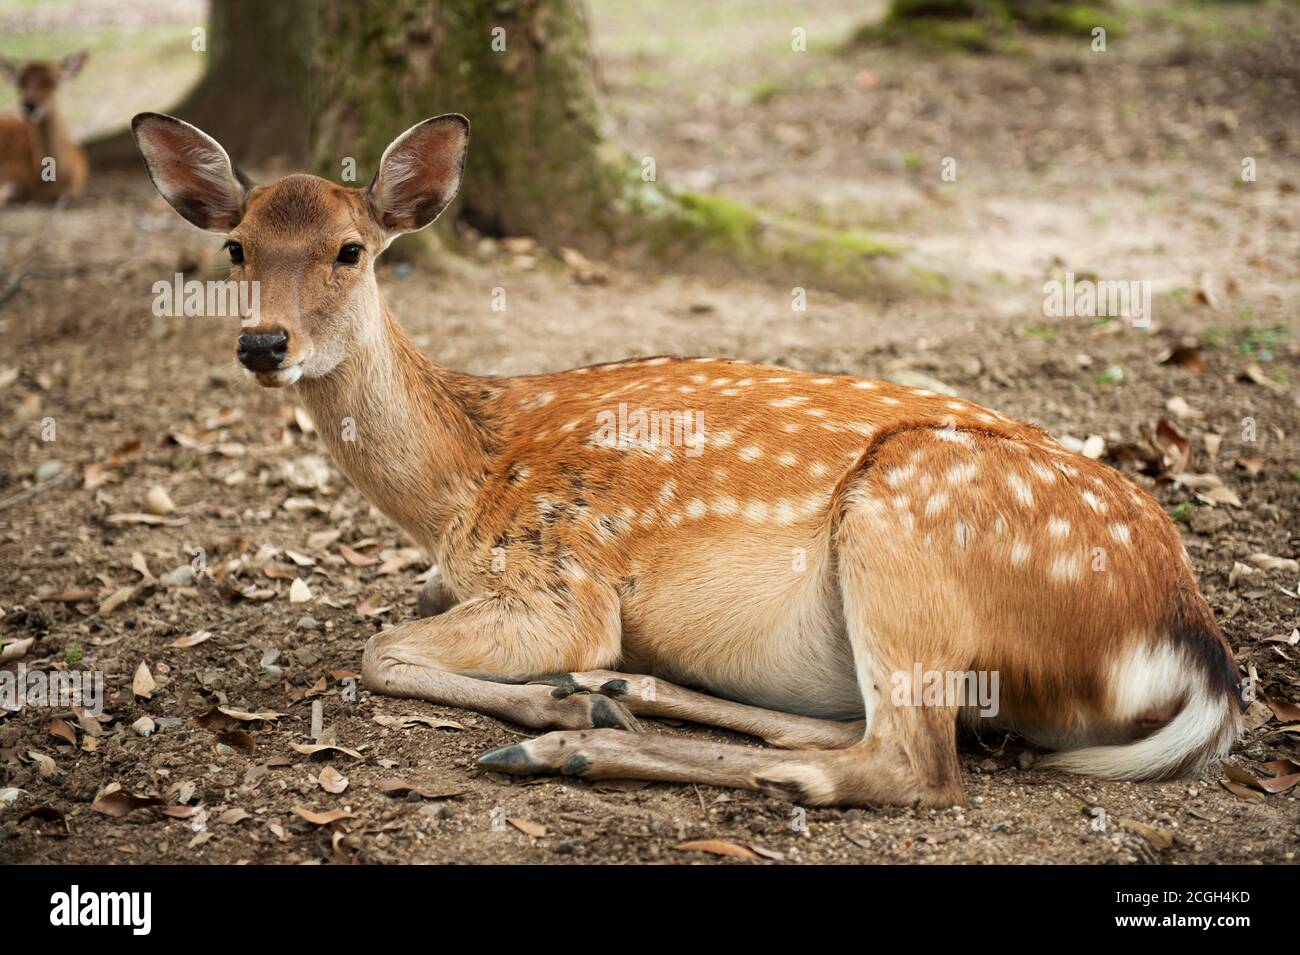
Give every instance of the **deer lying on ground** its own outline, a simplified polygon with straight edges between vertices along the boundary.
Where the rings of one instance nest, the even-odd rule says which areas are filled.
[[[7,199],[53,200],[65,195],[74,197],[82,194],[88,173],[88,164],[84,151],[71,137],[58,112],[56,94],[62,82],[75,76],[85,63],[88,54],[83,50],[68,56],[58,63],[35,61],[20,65],[0,58],[0,72],[18,88],[20,116],[0,116],[0,204]]]
[[[374,634],[363,649],[363,683],[373,692],[473,710],[549,733],[486,753],[479,765],[505,773],[664,780],[767,790],[811,804],[955,805],[963,800],[956,746],[959,722],[1012,731],[1056,752],[1046,762],[1061,769],[1115,779],[1163,778],[1197,771],[1229,748],[1240,731],[1238,671],[1197,585],[1177,530],[1156,502],[1112,469],[1066,450],[1044,432],[963,400],[862,378],[812,374],[721,359],[651,357],[527,377],[474,377],[438,366],[416,348],[390,313],[377,287],[373,263],[395,236],[428,227],[459,191],[470,127],[459,114],[416,124],[389,145],[368,188],[354,190],[305,174],[254,187],[207,134],[172,117],[142,113],[132,126],[152,180],[165,199],[195,226],[226,235],[233,279],[261,282],[257,322],[238,336],[238,359],[264,387],[293,387],[341,469],[367,497],[435,557],[442,581],[421,603],[433,614]],[[775,749],[640,733],[638,717],[672,717],[761,737]],[[979,709],[961,693],[916,691],[917,674],[997,674],[996,705]]]

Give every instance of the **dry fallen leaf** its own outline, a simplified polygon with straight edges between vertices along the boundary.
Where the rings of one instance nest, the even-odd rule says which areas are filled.
[[[104,794],[91,803],[91,809],[114,818],[123,818],[135,809],[146,808],[164,805],[163,800],[150,796],[137,796],[120,789]]]
[[[1267,705],[1279,721],[1286,722],[1291,722],[1300,721],[1300,704],[1284,701],[1268,700]]]
[[[7,641],[0,641],[0,664],[20,659],[25,656],[36,638],[24,638],[19,640]]]
[[[65,814],[55,807],[46,805],[34,806],[18,817],[17,823],[21,824],[29,820],[34,819],[43,824],[51,824],[56,828],[49,830],[43,826],[39,827],[41,834],[55,838],[65,838],[70,835],[70,831]]]
[[[327,764],[321,771],[317,779],[320,786],[326,791],[333,794],[339,794],[345,791],[349,784],[349,780],[331,766]]]
[[[357,613],[362,616],[376,616],[384,614],[393,609],[391,605],[380,605],[378,596],[369,596],[360,600],[356,607]]]
[[[425,799],[444,799],[456,797],[465,794],[469,790],[464,787],[451,785],[437,786],[426,786],[395,778],[387,778],[379,780],[376,786],[385,794],[402,796],[413,793]]]
[[[723,840],[711,839],[682,842],[673,847],[677,850],[702,852],[719,856],[736,858],[751,861],[761,860],[762,856],[749,847],[736,843]]]
[[[1229,791],[1240,798],[1255,801],[1263,802],[1266,798],[1263,793],[1239,783],[1228,780],[1221,780],[1221,785]]]
[[[296,751],[306,755],[313,756],[321,753],[334,752],[342,753],[356,759],[364,759],[363,754],[356,750],[336,745],[326,744],[305,744],[291,743],[292,748]]]
[[[1174,396],[1167,400],[1166,405],[1166,409],[1180,419],[1193,419],[1205,417],[1203,412],[1190,406],[1181,396]]]
[[[256,744],[254,738],[247,732],[241,729],[219,732],[217,738],[217,743],[243,752],[248,755],[253,755],[256,751]]]
[[[179,526],[188,523],[188,518],[182,517],[169,517],[145,513],[123,513],[110,515],[107,519],[108,523],[116,526],[129,525],[168,526]]]
[[[1203,354],[1197,345],[1181,345],[1172,349],[1163,357],[1159,360],[1159,364],[1169,364],[1183,368],[1195,374],[1203,373],[1206,369],[1206,362]]]
[[[156,485],[147,492],[145,503],[146,511],[151,514],[160,516],[172,514],[176,508],[166,489],[160,485]]]
[[[1190,456],[1190,443],[1184,434],[1164,417],[1159,417],[1150,435],[1152,443],[1161,451],[1162,459],[1163,473],[1180,474],[1186,469]]]
[[[415,725],[422,725],[436,729],[465,729],[464,725],[455,721],[413,714],[400,716],[391,716],[383,713],[374,715],[373,720],[381,725],[405,729]]]
[[[32,750],[26,754],[32,761],[36,763],[39,774],[45,778],[53,778],[62,774],[62,770],[58,766],[54,759],[45,754]]]
[[[138,551],[132,553],[131,558],[131,565],[142,577],[144,582],[148,583],[153,582],[155,578],[150,569],[144,556]]]
[[[1267,375],[1258,364],[1251,364],[1239,375],[1238,379],[1252,382],[1263,387],[1277,394],[1283,394],[1286,390],[1286,386],[1279,382],[1274,380]]]
[[[137,697],[149,699],[157,688],[157,684],[152,675],[146,662],[142,660],[134,675],[132,685],[133,694]]]
[[[1168,831],[1147,825],[1132,819],[1120,818],[1119,823],[1125,828],[1142,836],[1156,848],[1164,850],[1172,848],[1173,844],[1173,835]]]
[[[262,567],[262,573],[270,579],[296,581],[297,577],[294,572],[274,562],[269,562]],[[291,587],[291,601],[293,591]]]
[[[173,648],[183,649],[199,645],[212,637],[211,633],[205,630],[200,630],[190,635],[178,638],[169,645]]]
[[[50,735],[65,741],[75,747],[77,741],[76,737],[76,733],[72,726],[63,719],[55,718],[50,721],[49,730]]]
[[[1261,472],[1266,462],[1264,457],[1259,455],[1240,458],[1235,461],[1235,466],[1246,472],[1249,477],[1257,477]]]
[[[355,818],[355,814],[347,810],[340,809],[322,812],[313,811],[300,806],[294,806],[293,812],[308,822],[314,825],[327,825],[345,819]]]
[[[124,604],[133,597],[136,591],[136,586],[126,586],[119,589],[100,603],[99,612],[106,615]]]
[[[1289,573],[1295,573],[1300,572],[1300,562],[1293,559],[1278,557],[1264,553],[1256,553],[1247,557],[1246,561],[1253,566],[1262,570],[1279,570]]]
[[[546,827],[540,824],[522,818],[509,816],[505,818],[508,823],[521,832],[533,838],[539,838],[545,836],[547,831]]]
[[[362,554],[344,544],[340,543],[336,546],[346,562],[353,566],[362,567],[366,567],[374,565],[377,561],[377,559]]]

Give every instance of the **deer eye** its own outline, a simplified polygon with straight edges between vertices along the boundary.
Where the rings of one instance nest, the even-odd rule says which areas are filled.
[[[233,240],[229,240],[222,247],[228,251],[232,265],[242,265],[244,262],[244,250],[240,243]]]
[[[342,246],[337,255],[336,262],[340,264],[353,265],[358,263],[364,246],[354,243],[350,243]]]

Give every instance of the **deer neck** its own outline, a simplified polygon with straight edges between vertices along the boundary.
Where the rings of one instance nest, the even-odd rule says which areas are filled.
[[[56,176],[59,168],[68,158],[68,146],[71,142],[67,131],[56,109],[52,105],[41,118],[32,124],[33,136],[33,144],[35,148],[34,160],[39,174],[41,164],[47,156],[55,160]]]
[[[335,462],[363,495],[408,533],[416,542],[436,555],[454,517],[468,508],[486,465],[488,434],[472,404],[478,396],[471,377],[454,373],[434,363],[414,345],[379,297],[379,326],[326,376],[302,380],[295,386]]]

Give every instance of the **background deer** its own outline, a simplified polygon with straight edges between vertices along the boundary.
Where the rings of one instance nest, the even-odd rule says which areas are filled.
[[[670,780],[764,789],[813,804],[893,803],[944,806],[963,801],[955,741],[959,722],[1015,731],[1056,752],[1050,765],[1109,778],[1152,779],[1196,771],[1229,748],[1240,729],[1238,670],[1198,588],[1177,530],[1155,501],[1110,468],[1062,449],[1047,433],[962,400],[873,380],[805,373],[712,358],[644,358],[523,378],[473,377],[442,368],[419,352],[389,312],[375,282],[374,261],[395,236],[429,226],[459,190],[470,128],[458,114],[425,120],[392,142],[365,190],[299,174],[253,187],[211,137],[172,117],[142,113],[132,125],[151,177],[164,198],[193,225],[226,235],[234,279],[261,282],[258,322],[239,336],[237,356],[263,386],[295,388],[344,474],[437,560],[442,579],[424,605],[440,612],[375,634],[363,650],[363,680],[372,691],[467,708],[552,733],[484,754],[479,765],[504,772]],[[998,673],[997,713],[982,715],[966,699],[899,696],[900,674]],[[779,749],[635,733],[640,716],[682,718],[756,735]],[[636,412],[692,417],[679,442],[641,428]]]
[[[56,95],[62,82],[77,75],[85,63],[88,53],[83,50],[65,57],[60,63],[34,61],[19,65],[0,58],[0,72],[17,87],[21,116],[0,116],[0,203],[7,198],[28,199],[55,199],[64,195],[76,197],[83,191],[88,173],[88,163],[84,152],[70,135],[57,109]]]

